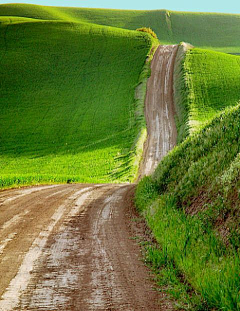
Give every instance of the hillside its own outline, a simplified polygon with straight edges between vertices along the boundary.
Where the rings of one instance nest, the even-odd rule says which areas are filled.
[[[176,64],[175,74],[178,74],[175,82],[178,113],[179,144],[161,162],[152,176],[144,178],[137,187],[136,198],[137,205],[145,216],[161,248],[150,253],[151,262],[165,271],[164,277],[174,274],[184,278],[186,292],[179,294],[183,297],[189,291],[200,293],[201,302],[197,302],[190,298],[191,310],[239,310],[240,305],[239,286],[239,278],[240,260],[239,256],[240,242],[239,232],[240,222],[239,206],[240,198],[240,107],[238,103],[240,98],[239,79],[239,58],[221,53],[208,51],[195,48],[187,51],[184,58]],[[179,55],[183,55],[180,46]]]
[[[212,51],[195,48],[189,48],[184,53],[184,45],[181,45],[178,54],[178,59],[175,68],[176,81],[175,82],[175,100],[177,104],[178,120],[178,132],[180,141],[190,133],[194,132],[200,128],[219,113],[228,107],[235,106],[240,100],[240,57]],[[182,61],[183,54],[184,56]]]
[[[143,109],[141,108],[136,118],[135,112],[139,104],[135,97],[135,89],[139,82],[141,73],[152,44],[152,38],[147,34],[107,27],[61,21],[36,21],[13,17],[9,18],[4,17],[0,20],[5,22],[0,27],[1,80],[0,115],[0,171],[1,187],[17,184],[76,181],[83,182],[108,182],[132,180],[135,176],[138,162],[135,148],[141,128]]]
[[[170,265],[173,261],[180,275],[183,274],[189,284],[201,294],[203,300],[210,307],[222,310],[238,310],[240,302],[237,288],[239,288],[239,273],[240,263],[239,254],[240,240],[239,235],[240,217],[239,213],[240,165],[240,143],[239,139],[240,107],[238,106],[216,118],[200,132],[187,139],[170,153],[160,164],[152,177],[147,177],[140,182],[137,189],[136,200],[138,206],[146,216],[149,224],[163,251],[152,260],[158,260],[158,265]],[[159,261],[160,257],[164,257],[165,261]]]
[[[179,12],[163,10],[149,11],[136,11],[120,10],[98,9],[74,8],[49,7],[21,4],[8,4],[4,5],[0,5],[0,16],[14,16],[46,20],[58,20],[76,22],[84,22],[117,27],[134,30],[140,27],[151,27],[157,33],[158,37],[163,44],[177,44],[182,41],[191,43],[195,46],[210,49],[231,53],[240,53],[240,15],[234,14],[201,13]]]

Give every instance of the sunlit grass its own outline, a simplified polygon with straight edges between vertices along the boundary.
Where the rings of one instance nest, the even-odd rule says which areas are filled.
[[[136,146],[142,127],[143,106],[137,116],[138,101],[135,97],[135,89],[144,78],[139,78],[152,45],[151,35],[109,27],[55,21],[19,22],[14,19],[14,24],[10,20],[0,28],[1,36],[0,52],[2,56],[1,60],[0,137],[0,187],[29,183],[62,182],[70,181],[77,182],[131,182],[137,174],[136,157]]]
[[[178,60],[177,77],[175,85],[175,100],[177,107],[178,114],[177,121],[178,125],[179,141],[183,140],[188,134],[196,131],[222,111],[228,107],[236,106],[240,100],[240,57],[212,51],[195,48],[191,48],[186,53],[184,58],[181,63]]]
[[[93,23],[97,25],[103,25],[134,30],[143,27],[150,27],[157,35],[162,44],[177,44],[182,41],[188,42],[198,47],[202,47],[230,53],[240,53],[240,27],[240,14],[200,13],[180,12],[165,10],[144,11],[124,10],[95,9],[81,8],[69,8],[41,6],[22,4],[8,4],[6,5],[0,5],[0,15],[4,16],[20,16],[30,18],[45,20],[56,20],[67,21],[77,23]],[[158,9],[168,6],[160,4]]]

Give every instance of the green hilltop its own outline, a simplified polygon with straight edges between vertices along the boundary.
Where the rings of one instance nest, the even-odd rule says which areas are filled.
[[[72,8],[52,7],[22,4],[7,4],[5,5],[0,5],[0,15],[5,16],[13,17],[30,18],[44,20],[58,20],[76,23],[92,23],[98,25],[103,25],[134,30],[140,27],[149,27],[153,29],[162,43],[167,44],[177,44],[182,41],[191,43],[195,46],[205,48],[231,53],[240,53],[240,14],[198,13],[180,12],[164,10],[146,11],[121,10],[101,9]]]

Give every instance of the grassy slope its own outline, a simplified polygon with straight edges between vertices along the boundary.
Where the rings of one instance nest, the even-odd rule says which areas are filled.
[[[1,95],[0,100],[1,113],[0,118],[0,169],[1,187],[20,183],[53,182],[65,181],[69,179],[82,182],[104,182],[133,180],[137,168],[132,164],[135,160],[134,145],[140,130],[140,122],[135,115],[136,106],[135,91],[139,77],[152,44],[150,36],[141,33],[90,24],[54,21],[25,21],[21,18],[1,18],[5,21],[0,28]]]
[[[144,213],[163,251],[152,254],[152,261],[167,267],[174,265],[198,293],[199,292],[209,307],[224,310],[240,310],[240,281],[239,277],[240,261],[239,255],[240,245],[240,216],[239,212],[240,192],[240,106],[236,104],[239,99],[239,58],[219,53],[197,49],[193,49],[188,51],[181,68],[181,73],[178,77],[178,86],[181,92],[180,111],[180,128],[187,128],[190,120],[192,135],[179,144],[160,164],[153,175],[142,180],[138,187],[136,197],[137,204]],[[193,306],[191,310],[205,310],[204,303],[201,307]]]
[[[236,105],[240,100],[240,57],[217,52],[216,52],[194,48],[187,51],[182,62],[175,69],[178,76],[176,86],[176,102],[180,102],[177,107],[179,111],[179,126],[180,140],[190,132],[196,131],[208,121],[212,119],[218,113],[228,107]]]
[[[240,53],[240,15],[228,14],[200,13],[179,12],[162,10],[150,11],[132,11],[100,9],[70,8],[44,7],[37,7],[33,5],[9,5],[0,5],[0,15],[17,16],[24,16],[30,18],[62,20],[71,20],[75,22],[83,21],[102,25],[106,25],[133,30],[142,26],[150,27],[155,31],[162,42],[168,44],[176,44],[182,41],[189,42],[195,46],[232,53]]]
[[[188,51],[185,62],[185,69],[189,83],[191,84],[191,95],[189,96],[190,116],[190,125],[196,121],[201,124],[210,119],[218,112],[229,106],[236,105],[240,99],[240,58],[237,56],[232,56],[221,53],[198,49],[193,49]],[[199,126],[196,123],[191,126]]]
[[[215,308],[223,310],[240,310],[240,281],[239,277],[240,261],[239,255],[240,243],[240,217],[239,213],[240,189],[240,106],[238,105],[215,119],[198,133],[188,138],[163,159],[152,177],[148,177],[142,180],[138,186],[136,196],[137,205],[145,214],[149,224],[162,248],[163,254],[157,256],[166,258],[161,264],[165,265],[172,261],[179,271],[184,274],[187,281],[199,292],[210,308]]]

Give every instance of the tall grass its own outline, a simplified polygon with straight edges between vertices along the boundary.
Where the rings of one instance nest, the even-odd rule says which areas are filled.
[[[169,265],[172,261],[180,272],[184,273],[184,278],[202,297],[202,308],[224,310],[239,310],[240,305],[239,286],[239,273],[240,261],[239,254],[231,250],[227,250],[225,246],[222,242],[211,229],[211,226],[207,227],[197,216],[190,217],[186,217],[185,213],[177,208],[174,197],[170,195],[163,195],[146,209],[145,213],[148,223],[161,247],[154,255],[151,259],[158,258],[159,269]]]
[[[240,105],[225,111],[198,132],[188,138],[165,157],[156,170],[152,177],[147,177],[141,181],[137,188],[136,199],[137,205],[145,215],[152,230],[166,257],[175,264],[195,290],[199,292],[210,308],[216,308],[220,310],[240,310],[240,279],[239,275],[240,267],[240,240],[239,236],[240,219],[239,214],[240,192],[240,140]]]

